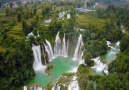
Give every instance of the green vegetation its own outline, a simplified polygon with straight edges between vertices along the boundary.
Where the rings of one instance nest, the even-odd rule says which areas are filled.
[[[84,65],[80,65],[78,68],[77,74],[79,86],[80,86],[80,90],[87,90],[85,89],[89,90],[93,90],[93,87],[92,89],[93,86],[89,87],[90,84],[88,83],[93,83],[93,81],[97,79],[94,78],[98,77],[94,74],[96,73],[91,69],[88,69],[90,68]]]
[[[77,18],[77,22],[79,26],[83,28],[85,26],[90,27],[91,25],[96,27],[96,28],[100,29],[104,28],[107,20],[105,19],[103,19],[97,18],[93,16],[89,13],[87,15],[87,13],[83,15],[79,15]]]
[[[21,7],[17,8],[16,8],[13,13],[11,13],[12,9],[10,8],[5,8],[5,17],[3,13],[0,17],[0,89],[3,90],[13,90],[22,85],[23,85],[29,81],[34,75],[34,71],[32,67],[33,61],[33,54],[30,43],[29,41],[25,41],[25,37],[22,30],[23,28],[22,23],[19,22],[23,19],[21,15],[23,8]],[[16,20],[16,16],[17,18],[19,20]],[[14,14],[17,13],[17,16]]]
[[[106,76],[104,75],[96,79],[97,89],[100,90],[120,90],[118,89],[124,90],[128,90],[129,85],[128,87],[129,82],[128,75],[129,71],[128,73],[129,64],[128,63],[129,59],[128,61],[129,56],[128,49],[128,33],[127,33],[123,35],[122,34],[120,31],[114,31],[110,33],[112,34],[110,35],[108,35],[107,40],[113,41],[113,42],[117,40],[120,40],[121,43],[120,44],[121,53],[117,55],[117,59],[113,61],[109,64],[109,68],[108,69],[110,74]],[[123,16],[125,15],[126,17],[127,13],[126,15],[126,9],[118,8],[117,8],[113,6],[109,6],[106,10],[102,10],[104,14],[102,14],[102,11],[100,15],[100,11],[98,11],[99,17],[104,19],[105,18],[110,18],[109,21],[111,18],[112,22],[116,22],[116,27],[120,28],[120,24],[122,23],[123,24],[127,27],[128,27],[125,23],[129,21],[127,20],[126,19],[124,23],[122,18],[121,20],[119,17],[123,15]],[[105,27],[106,30],[106,27],[109,31],[108,32],[111,31],[108,29],[111,29],[112,31],[112,25],[111,24],[107,24],[109,25]],[[120,13],[122,14],[118,13],[122,10],[120,9],[124,10],[121,12],[125,12],[125,13]],[[114,36],[110,38],[111,35]],[[115,16],[116,18],[113,17]],[[113,29],[113,31],[114,30],[116,29]],[[118,35],[115,34],[117,33]],[[107,34],[109,33],[105,33]],[[93,83],[92,84],[93,86]]]
[[[106,41],[116,42],[120,40],[121,40],[122,36],[122,30],[121,32],[120,28],[114,27],[116,26],[112,24],[114,23],[112,23],[108,21],[107,23],[106,21],[104,28],[101,28],[101,29],[96,26],[92,26],[92,25],[89,26],[85,25],[85,29],[86,29],[83,33],[83,38],[85,51],[83,52],[85,52],[83,56],[87,65],[91,64],[93,65],[91,61],[89,60],[92,58],[102,55],[106,53],[108,49]]]
[[[60,89],[63,90],[68,90],[68,86],[72,80],[75,75],[75,73],[66,73],[62,75],[58,80],[55,86],[56,88],[58,84],[59,87],[60,85]]]
[[[128,71],[129,66],[128,62],[129,62],[128,58],[129,54],[128,51],[123,51],[125,52],[121,52],[118,56],[117,59],[109,64],[109,69],[110,75],[101,77],[97,82],[97,88],[100,90],[105,90],[105,87],[107,90],[111,89],[116,90],[120,89],[123,90],[128,90],[129,84],[129,78],[128,80],[129,73],[129,69]]]

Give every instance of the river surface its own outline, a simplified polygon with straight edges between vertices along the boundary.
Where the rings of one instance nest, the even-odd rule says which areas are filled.
[[[54,65],[54,67],[51,71],[51,74],[54,80],[55,83],[56,81],[62,74],[70,72],[76,72],[78,65],[79,64],[78,61],[76,61],[72,60],[72,58],[60,56],[56,58],[51,61],[50,64]],[[38,73],[37,74],[34,78],[30,83],[31,84],[36,84],[40,85],[44,87],[48,84],[50,83],[50,79],[48,75],[46,73],[42,72]]]
[[[115,46],[110,47],[110,51],[109,49],[105,55],[102,55],[102,57],[105,61],[106,60],[107,63],[110,63],[111,61],[116,59],[117,57],[117,55],[120,51],[120,47],[118,43],[117,45],[118,41],[115,45]]]

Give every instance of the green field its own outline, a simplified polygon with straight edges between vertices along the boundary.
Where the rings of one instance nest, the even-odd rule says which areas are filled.
[[[23,37],[22,32],[22,25],[23,24],[19,23],[11,29],[7,34],[7,35],[12,37],[16,39],[22,39],[22,35]]]
[[[90,26],[90,25],[95,26],[100,29],[103,28],[104,28],[105,24],[107,20],[98,18],[91,15],[87,13],[87,14],[77,16],[77,22],[79,25],[83,25]]]

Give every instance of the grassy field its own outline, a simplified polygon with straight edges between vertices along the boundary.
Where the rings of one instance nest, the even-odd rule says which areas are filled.
[[[78,25],[84,25],[89,26],[90,25],[95,26],[100,29],[103,28],[104,28],[105,24],[107,20],[103,19],[98,19],[100,18],[94,17],[94,16],[87,13],[87,14],[82,15],[78,15],[77,20]]]
[[[5,17],[7,16],[1,16],[0,19],[0,21],[4,20],[8,21],[9,19],[9,21],[14,20],[16,20],[16,17],[10,17],[12,16]]]
[[[23,24],[19,23],[11,29],[7,34],[7,35],[12,37],[16,39],[22,39],[23,35],[22,34],[22,25]]]

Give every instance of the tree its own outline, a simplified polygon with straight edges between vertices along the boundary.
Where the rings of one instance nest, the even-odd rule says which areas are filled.
[[[31,9],[29,9],[29,16],[31,19],[34,15],[33,10]]]
[[[32,10],[34,11],[34,15],[36,15],[37,11],[37,9],[35,8]]]
[[[51,7],[49,4],[45,4],[43,8],[42,6],[42,15],[43,17],[49,14],[50,14],[51,8]]]
[[[120,45],[120,49],[122,52],[128,49],[129,51],[129,35],[124,35],[126,36],[123,36],[120,42],[121,42]]]
[[[26,35],[30,32],[28,23],[27,22],[27,21],[23,19],[22,22],[22,27],[24,35]]]
[[[29,12],[27,10],[24,14],[24,18],[27,19],[29,18]]]
[[[16,87],[22,85],[27,81],[25,80],[30,80],[34,74],[34,71],[32,67],[33,63],[33,53],[30,45],[28,41],[25,41],[23,38],[22,40],[18,40],[13,42],[13,46],[12,43],[10,46],[12,47],[7,48],[5,52],[3,52],[2,57],[2,59],[0,54],[0,56],[1,60],[0,58],[0,90],[15,90],[17,89],[13,89]]]
[[[112,22],[116,22],[117,18],[116,20],[116,14],[114,13],[110,13],[110,16],[109,17]]]
[[[92,56],[90,52],[86,52],[83,57],[84,57],[85,63],[86,64],[88,65],[86,66],[93,66],[94,62],[91,60]]]
[[[36,20],[39,18],[37,17],[35,18],[33,18],[35,19],[31,21],[30,26],[32,29],[37,28],[38,23],[37,25],[38,21]],[[36,16],[37,16],[37,15],[36,14]]]
[[[10,9],[11,8],[7,7],[5,9],[5,15],[8,16],[10,15]]]
[[[37,14],[34,16],[34,20],[37,21],[39,20],[39,16]]]
[[[21,22],[22,16],[22,14],[19,10],[17,13],[17,21],[20,22]]]
[[[62,29],[62,23],[57,21],[56,19],[55,21],[51,22],[49,28],[52,34],[55,34]]]

